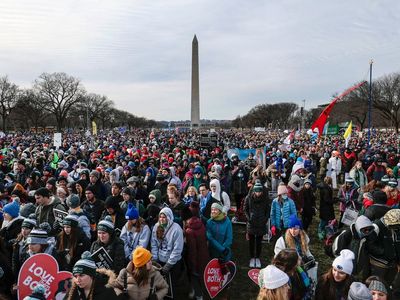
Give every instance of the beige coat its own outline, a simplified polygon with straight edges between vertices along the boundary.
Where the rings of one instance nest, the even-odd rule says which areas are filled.
[[[150,272],[148,283],[139,287],[133,277],[132,274],[134,267],[133,263],[129,262],[128,266],[120,271],[119,275],[115,282],[113,283],[114,289],[117,295],[123,294],[124,286],[124,281],[125,273],[127,276],[127,291],[129,299],[141,300],[142,299],[144,300],[148,298],[150,293],[150,286],[151,278],[154,277],[154,282],[153,289],[156,294],[158,299],[163,299],[167,295],[168,291],[168,285],[161,274],[156,266],[153,266]]]

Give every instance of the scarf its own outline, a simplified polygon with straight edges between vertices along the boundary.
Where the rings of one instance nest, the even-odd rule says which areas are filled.
[[[215,217],[211,217],[213,220],[218,221],[222,221],[226,216],[223,212],[219,212],[221,213],[219,214]]]

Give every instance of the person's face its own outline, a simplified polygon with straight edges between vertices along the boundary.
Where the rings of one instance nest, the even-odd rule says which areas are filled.
[[[152,203],[154,203],[156,199],[154,196],[150,195],[149,197],[149,201]]]
[[[46,183],[45,187],[49,190],[52,190],[53,189],[53,185],[49,184],[51,183]]]
[[[220,214],[220,210],[216,208],[211,208],[211,215],[212,217],[216,217]]]
[[[21,233],[24,238],[28,237],[29,233],[30,235],[31,229],[26,227],[22,227],[21,229]]]
[[[166,224],[168,223],[168,219],[167,218],[164,214],[160,214],[159,216],[159,220],[160,224]]]
[[[291,228],[289,230],[290,234],[294,237],[298,236],[300,232],[300,228],[296,227]]]
[[[362,163],[357,163],[356,166],[357,169],[361,169],[362,167]]]
[[[57,196],[62,199],[65,199],[66,197],[66,196],[65,192],[61,191],[57,191]]]
[[[89,176],[89,181],[93,184],[95,184],[97,181],[97,177],[92,175],[93,176]]]
[[[31,251],[33,253],[40,253],[41,251],[41,245],[39,244],[29,244],[28,247],[29,251]]]
[[[85,193],[86,199],[90,201],[94,199],[94,194],[90,191],[86,191]]]
[[[98,231],[98,238],[102,243],[107,244],[109,242],[110,238],[110,234],[104,231]]]
[[[125,202],[129,201],[130,197],[130,195],[126,193],[122,193],[122,198],[123,196],[124,201],[127,201]]]
[[[91,276],[84,274],[75,274],[74,277],[74,279],[76,283],[79,287],[79,288],[83,289],[91,287],[93,280]]]
[[[149,270],[153,269],[152,268],[152,260],[151,259],[147,262],[146,267],[146,269]]]
[[[380,291],[376,291],[372,290],[371,293],[372,295],[372,299],[375,300],[387,300],[387,295]]]
[[[194,174],[195,178],[200,179],[201,177],[201,173],[196,173]]]
[[[67,183],[66,181],[62,180],[58,182],[58,185],[61,187],[66,187]]]
[[[305,189],[310,189],[311,185],[308,183],[307,183],[304,185]]]
[[[207,196],[208,192],[208,191],[205,187],[201,187],[199,190],[202,196],[205,197]]]
[[[213,183],[210,187],[212,192],[215,193],[217,189],[217,186],[214,184]]]
[[[168,171],[164,169],[163,171],[162,169],[162,174],[165,178],[166,177],[169,175]]]
[[[7,214],[9,213],[4,213],[3,216],[6,221],[11,221],[12,219],[11,215]]]
[[[257,197],[261,197],[262,193],[263,192],[255,192],[255,196]]]
[[[170,203],[172,204],[176,204],[177,202],[177,200],[174,194],[173,193],[169,193],[171,194],[168,194],[168,198]]]
[[[39,205],[41,205],[45,203],[45,198],[43,196],[39,195],[35,195],[36,204]]]
[[[347,277],[347,274],[339,270],[334,267],[333,267],[332,271],[333,277],[335,281],[336,282],[340,282],[344,281]]]
[[[82,193],[83,189],[81,185],[80,184],[76,184],[76,190],[80,193]]]
[[[194,196],[195,195],[195,191],[193,189],[189,189],[188,191],[188,195],[190,196]]]
[[[116,212],[115,211],[113,208],[109,207],[105,209],[107,210],[107,212],[111,215],[112,215]]]
[[[63,227],[65,234],[70,235],[71,233],[71,227],[67,225],[64,225]]]
[[[121,192],[121,190],[118,186],[114,185],[112,187],[112,195],[114,196],[118,196]]]
[[[135,219],[131,220],[128,220],[128,224],[132,226],[136,224],[137,220]]]

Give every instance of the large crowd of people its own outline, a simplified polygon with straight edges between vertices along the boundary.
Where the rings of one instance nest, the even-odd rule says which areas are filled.
[[[249,255],[249,269],[260,268],[258,299],[400,299],[400,233],[399,184],[400,150],[397,134],[387,132],[374,132],[369,144],[362,133],[352,138],[346,148],[342,136],[329,136],[315,140],[305,133],[298,133],[290,145],[282,143],[287,133],[280,131],[261,132],[224,130],[218,131],[218,144],[200,147],[200,133],[150,130],[135,130],[130,132],[102,131],[90,138],[78,132],[64,133],[61,146],[53,147],[53,134],[41,133],[19,133],[6,135],[0,141],[0,205],[2,209],[0,237],[0,291],[2,299],[16,299],[18,274],[24,261],[40,252],[50,254],[57,260],[60,269],[73,273],[73,282],[63,299],[164,299],[172,290],[174,299],[208,299],[203,276],[204,270],[210,259],[217,258],[224,273],[224,265],[231,260],[235,261],[235,251],[232,247],[233,240],[245,237],[233,235],[232,223],[245,223]],[[309,242],[312,235],[332,258],[331,268],[324,274],[317,274],[318,263]],[[112,259],[110,268],[97,268],[91,255],[103,247]],[[274,257],[263,257],[262,248],[266,239],[274,252]],[[219,299],[233,299],[229,285],[218,295]],[[242,150],[249,154],[242,158]],[[38,287],[33,293],[42,293]]]

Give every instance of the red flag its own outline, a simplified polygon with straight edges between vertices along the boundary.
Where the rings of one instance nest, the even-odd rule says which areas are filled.
[[[349,94],[356,89],[368,82],[364,81],[360,83],[351,87],[338,96],[334,99],[332,101],[322,112],[318,118],[313,124],[310,128],[314,131],[317,127],[318,129],[318,136],[319,136],[323,133],[323,129],[329,115],[333,107],[336,103],[339,100]]]

